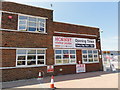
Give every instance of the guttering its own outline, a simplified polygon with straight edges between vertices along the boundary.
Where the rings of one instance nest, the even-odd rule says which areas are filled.
[[[97,37],[97,35],[93,35],[83,34],[72,33],[64,32],[60,32],[54,31],[54,33],[60,34],[64,34],[75,35],[84,36],[88,36]]]

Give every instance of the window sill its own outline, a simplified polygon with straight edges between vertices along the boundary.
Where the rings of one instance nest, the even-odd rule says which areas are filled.
[[[37,67],[48,66],[46,65],[33,65],[29,66],[16,66],[17,68],[21,68],[32,67]]]
[[[37,66],[39,65],[35,66],[36,65],[32,66],[22,66],[10,67],[0,67],[0,69],[11,69],[22,68],[26,68],[35,67],[39,67],[48,66],[46,65],[41,65]]]
[[[98,63],[100,62],[84,62],[81,64],[89,64]]]
[[[78,63],[71,63],[67,64],[56,64],[53,66],[65,65],[76,65]]]
[[[0,28],[1,31],[13,31],[20,32],[24,32],[28,33],[26,32],[31,33],[37,33],[42,34],[46,34],[48,33],[39,32],[27,31],[21,31],[17,30],[5,29]]]

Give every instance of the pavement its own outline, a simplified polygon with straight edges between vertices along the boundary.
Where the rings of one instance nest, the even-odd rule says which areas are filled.
[[[55,87],[59,89],[60,88],[118,88],[118,74],[120,73],[106,72],[100,71],[98,72],[90,72],[86,73],[74,74],[65,75],[55,76],[54,79],[54,83]],[[42,81],[35,79],[37,78],[32,79],[22,80],[7,82],[3,82],[2,84],[2,88],[4,89],[17,88],[48,88],[50,87],[50,83],[51,77],[45,77]]]

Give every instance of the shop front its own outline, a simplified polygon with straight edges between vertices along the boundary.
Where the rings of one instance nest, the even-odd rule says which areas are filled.
[[[98,49],[96,49],[96,40],[94,39],[81,38],[75,37],[71,37],[57,36],[53,36],[53,45],[54,51],[55,65],[58,66],[59,66],[59,65],[64,67],[68,66],[71,68],[67,68],[66,72],[62,73],[65,74],[70,71],[73,70],[72,74],[73,73],[78,73],[90,71],[94,71],[98,70],[100,69],[96,68],[96,70],[95,69],[93,66],[90,70],[89,67],[93,65],[97,67],[97,65],[99,64],[99,60]],[[59,69],[60,72],[58,74],[60,73],[61,74],[64,69],[61,66]]]

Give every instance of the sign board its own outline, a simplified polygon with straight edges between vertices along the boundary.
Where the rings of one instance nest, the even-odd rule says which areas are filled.
[[[47,65],[47,72],[49,73],[50,72],[54,72],[54,66],[53,65],[49,65],[48,67]]]
[[[86,64],[76,64],[76,73],[85,72],[86,72],[85,65]]]
[[[95,39],[91,39],[79,38],[65,37],[53,36],[53,48],[96,48],[96,40]]]
[[[115,65],[112,63],[111,62],[111,67],[112,71],[116,71]]]

